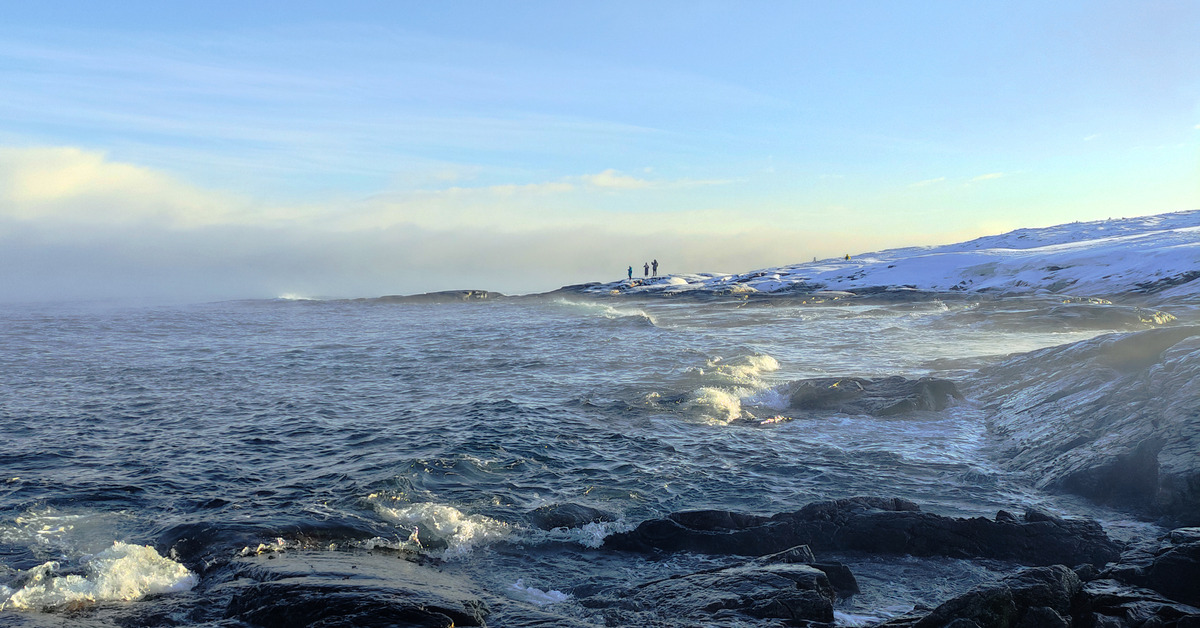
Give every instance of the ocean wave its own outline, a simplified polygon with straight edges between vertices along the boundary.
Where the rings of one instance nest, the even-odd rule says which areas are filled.
[[[761,377],[764,373],[780,370],[780,363],[770,355],[762,354],[740,356],[726,360],[719,357],[714,358],[708,362],[706,372],[726,380],[730,383],[758,387],[763,385]]]
[[[159,555],[155,548],[116,541],[110,548],[84,559],[82,566],[86,574],[55,575],[63,571],[63,565],[57,561],[47,562],[21,574],[22,586],[16,590],[6,587],[0,590],[0,609],[36,610],[110,601],[129,601],[139,599],[148,595],[186,591],[196,586],[197,576],[182,565]]]
[[[553,300],[555,304],[581,310],[587,313],[598,316],[606,320],[639,324],[650,326],[658,326],[657,320],[643,309],[624,307],[615,307],[605,303],[560,299]]]
[[[440,551],[444,558],[469,556],[477,547],[510,537],[513,530],[513,525],[482,515],[468,515],[450,505],[428,502],[389,506],[380,503],[373,501],[376,512],[389,521],[412,530],[408,540],[395,546]]]
[[[743,417],[742,402],[742,397],[750,393],[748,389],[729,389],[713,387],[702,387],[688,394],[681,405],[686,412],[709,422],[720,423],[730,423]]]

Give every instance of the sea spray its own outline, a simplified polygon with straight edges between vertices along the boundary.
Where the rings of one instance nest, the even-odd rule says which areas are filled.
[[[432,549],[441,549],[444,557],[466,557],[477,547],[509,536],[512,530],[510,524],[482,515],[467,515],[452,506],[434,503],[417,503],[393,506],[388,506],[376,502],[375,507],[378,513],[386,519],[411,529],[409,538],[416,542],[403,544],[408,547]]]
[[[28,571],[24,576],[24,585],[16,590],[0,591],[8,597],[0,600],[0,609],[9,608],[27,610],[35,610],[108,601],[133,601],[148,595],[186,591],[194,587],[198,578],[184,566],[160,555],[152,547],[129,544],[117,541],[109,548],[83,561],[84,575],[75,574],[59,575],[64,566],[56,561],[47,562]]]

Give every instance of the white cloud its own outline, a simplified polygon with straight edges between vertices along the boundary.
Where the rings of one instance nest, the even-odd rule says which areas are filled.
[[[909,188],[920,188],[938,184],[946,181],[946,177],[937,177],[939,178],[929,179],[925,180],[916,182],[908,185]]]
[[[101,152],[61,148],[0,148],[0,216],[21,221],[85,224],[124,224],[136,222],[152,222],[178,228],[252,220],[251,213],[239,213],[239,201],[232,196],[187,185],[165,174],[131,164],[111,161]]]
[[[617,189],[621,190],[644,189],[650,187],[655,184],[650,181],[623,174],[613,169],[609,169],[596,174],[583,176],[579,178],[590,186],[603,189]]]
[[[1083,141],[1092,141],[1102,136],[1099,134],[1093,134],[1083,137]]]

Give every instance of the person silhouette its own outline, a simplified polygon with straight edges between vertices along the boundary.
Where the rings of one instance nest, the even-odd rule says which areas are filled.
[[[658,268],[659,264],[655,258],[651,263],[652,275],[652,276],[657,277]]]
[[[644,263],[644,277],[649,277],[650,267],[649,263]]]
[[[627,270],[628,277],[631,281],[632,277],[632,275],[633,269],[632,271],[632,266],[629,266]]]

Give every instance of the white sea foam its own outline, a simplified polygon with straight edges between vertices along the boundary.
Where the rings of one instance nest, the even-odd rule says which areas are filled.
[[[541,606],[569,601],[572,596],[557,590],[552,590],[544,591],[531,586],[528,587],[523,584],[523,579],[518,579],[510,588],[517,593],[519,598],[537,605]]]
[[[24,576],[25,584],[19,589],[0,590],[0,608],[34,610],[107,601],[136,600],[148,595],[190,590],[197,582],[197,577],[184,566],[161,556],[152,547],[115,542],[111,547],[83,560],[84,574],[55,575],[62,569],[61,563],[54,561],[45,563],[28,571]]]
[[[715,374],[731,383],[759,387],[764,385],[760,377],[765,373],[779,370],[780,365],[776,359],[769,355],[763,354],[740,356],[726,360],[719,357],[709,360],[706,372]]]
[[[862,627],[875,625],[885,620],[885,618],[865,615],[857,615],[835,610],[834,613],[835,625],[839,626],[854,627]]]
[[[573,542],[588,548],[597,549],[602,546],[606,537],[616,533],[630,531],[637,525],[622,518],[616,521],[591,522],[578,527],[568,528],[558,528],[547,531],[533,529],[526,531],[534,541],[551,540],[557,542]]]
[[[692,368],[685,371],[689,376],[697,378],[702,385],[687,394],[681,405],[685,412],[709,422],[728,423],[744,417],[743,405],[768,405],[779,401],[772,398],[769,385],[763,378],[764,374],[780,369],[780,363],[773,357],[764,353],[730,358],[714,357],[708,360],[703,368]]]
[[[685,409],[711,422],[729,423],[742,417],[742,404],[741,397],[749,391],[742,389],[728,389],[713,387],[702,387],[689,394],[684,403]]]
[[[298,548],[302,546],[297,542],[289,542],[282,538],[277,538],[269,543],[260,543],[254,548],[246,546],[237,554],[241,556],[251,556],[269,553],[281,552],[291,548]]]
[[[385,518],[414,530],[410,546],[436,547],[444,544],[444,555],[448,557],[468,556],[477,546],[483,545],[508,537],[513,530],[510,524],[482,515],[467,515],[452,506],[426,502],[391,507],[376,503],[376,510]]]
[[[622,307],[614,307],[609,304],[583,301],[576,301],[565,299],[557,299],[554,303],[584,310],[610,320],[633,320],[653,325],[657,325],[656,319],[648,313],[640,308]]]

